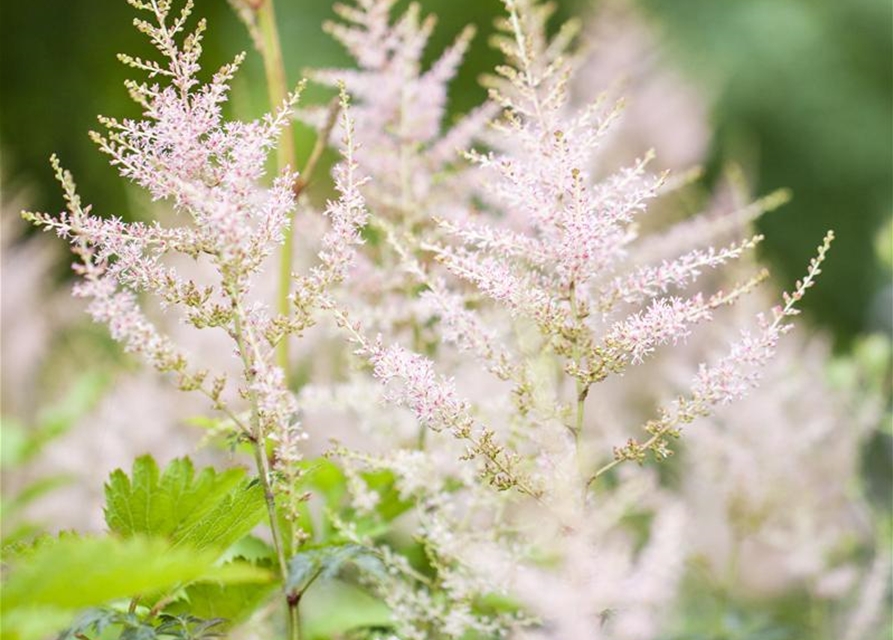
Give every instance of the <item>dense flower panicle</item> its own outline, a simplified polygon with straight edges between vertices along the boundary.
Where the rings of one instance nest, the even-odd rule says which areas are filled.
[[[452,221],[440,221],[439,225],[441,229],[459,240],[464,244],[476,249],[508,258],[517,259],[528,263],[540,268],[546,268],[549,264],[550,255],[547,248],[541,240],[523,233],[516,232],[510,229],[497,227],[471,219],[458,222]]]
[[[165,85],[128,82],[130,93],[144,110],[140,120],[101,118],[110,133],[92,137],[123,175],[149,191],[154,198],[172,200],[175,210],[189,218],[176,227],[100,218],[81,204],[70,175],[52,160],[65,192],[69,211],[57,217],[41,214],[26,214],[35,223],[67,239],[83,263],[75,267],[84,280],[76,286],[75,295],[91,298],[88,310],[96,320],[108,324],[114,338],[145,357],[157,369],[177,372],[181,388],[201,391],[253,439],[273,435],[279,440],[279,459],[297,460],[301,455],[297,447],[304,435],[295,419],[296,406],[281,369],[273,365],[271,347],[293,328],[270,315],[264,304],[247,302],[252,278],[282,241],[295,206],[294,175],[287,167],[267,187],[260,184],[269,152],[276,146],[279,133],[291,117],[298,90],[274,113],[251,123],[224,121],[220,107],[227,97],[229,83],[243,57],[224,67],[205,85],[197,79],[204,21],[191,34],[184,31],[193,6],[190,0],[173,16],[170,2],[135,2],[130,3],[149,14],[154,22],[137,19],[135,25],[144,32],[166,60],[165,64],[122,55],[123,63],[165,81]],[[243,365],[241,395],[252,403],[253,417],[249,426],[220,398],[226,380],[219,376],[209,388],[204,385],[205,373],[190,373],[184,355],[146,319],[136,295],[144,292],[154,295],[163,305],[179,308],[188,322],[198,328],[220,327],[232,338]],[[357,193],[352,160],[349,156],[340,199],[330,204],[335,235],[351,237],[349,226],[362,224],[362,202]],[[164,262],[174,254],[209,257],[218,278],[213,284],[200,286]],[[340,259],[335,242],[327,243],[332,265]],[[341,278],[346,267],[334,268]]]
[[[605,340],[607,347],[621,360],[625,360],[628,355],[633,363],[640,363],[659,346],[670,343],[675,344],[689,336],[694,324],[712,319],[712,311],[719,307],[732,304],[741,296],[749,292],[769,275],[763,270],[747,281],[737,285],[728,292],[720,290],[706,299],[701,292],[686,300],[676,297],[660,298],[653,301],[643,310],[613,324]]]
[[[410,409],[422,426],[437,432],[448,432],[452,437],[466,445],[462,458],[468,460],[479,460],[479,475],[499,490],[516,489],[527,496],[539,499],[543,491],[519,467],[522,460],[515,452],[500,444],[495,431],[475,421],[470,403],[457,393],[453,380],[436,373],[432,360],[396,344],[385,347],[380,336],[375,342],[364,336],[362,325],[350,319],[346,313],[327,302],[327,306],[332,310],[337,324],[349,334],[350,340],[357,348],[355,353],[373,366],[373,375],[386,386],[386,398],[393,403]]]
[[[293,396],[285,385],[283,370],[275,366],[265,365],[254,373],[248,389],[256,397],[258,416],[264,433],[275,433],[280,428],[292,435],[294,416],[297,410],[297,406]]]
[[[726,355],[713,364],[701,364],[688,396],[680,396],[669,410],[662,410],[658,419],[649,422],[645,427],[651,437],[643,445],[631,438],[624,446],[615,448],[615,460],[595,474],[594,479],[620,461],[633,460],[641,463],[649,450],[659,459],[671,455],[667,437],[679,437],[681,425],[690,423],[697,418],[710,415],[715,408],[743,398],[757,383],[767,362],[774,356],[780,337],[792,328],[789,319],[799,314],[797,304],[821,272],[821,266],[834,239],[834,233],[829,230],[811,262],[805,278],[797,281],[793,293],[783,293],[784,306],[773,309],[773,318],[770,322],[762,313],[757,318],[760,329],[756,334],[744,330],[739,339],[731,344]]]
[[[780,337],[788,327],[780,327],[770,323],[761,315],[758,319],[762,328],[757,334],[747,331],[743,331],[740,339],[732,344],[728,353],[715,363],[711,365],[702,364],[692,387],[692,396],[696,403],[708,405],[724,405],[743,398],[757,383],[760,377],[762,367],[773,357]]]
[[[485,105],[469,113],[446,132],[442,133],[448,85],[456,73],[474,33],[474,28],[467,27],[428,69],[423,70],[421,58],[435,24],[433,15],[421,19],[419,5],[413,4],[393,22],[390,14],[395,2],[391,0],[359,0],[353,5],[337,3],[334,9],[343,22],[327,22],[324,28],[341,43],[358,63],[359,69],[326,69],[310,71],[310,79],[332,87],[342,80],[357,102],[354,109],[360,146],[356,159],[362,171],[373,179],[368,191],[385,207],[405,207],[412,201],[426,201],[429,207],[441,206],[446,213],[450,208],[447,194],[461,186],[461,175],[445,175],[446,185],[436,185],[432,176],[460,158],[459,154],[479,133],[493,114],[493,105]],[[319,120],[321,114],[310,111],[298,114],[311,122]]]
[[[520,14],[513,3],[509,3],[508,33],[499,41],[511,64],[497,69],[504,79],[493,88],[492,97],[506,109],[506,120],[496,126],[498,135],[491,138],[498,151],[470,156],[485,171],[494,173],[496,179],[487,184],[488,197],[509,211],[522,231],[531,234],[543,247],[548,270],[559,290],[582,285],[609,269],[624,253],[623,249],[628,237],[627,225],[655,194],[660,181],[644,173],[649,156],[599,183],[592,184],[588,166],[601,138],[616,119],[618,110],[597,102],[575,113],[568,114],[568,99],[565,86],[571,66],[561,58],[560,48],[566,46],[568,38],[559,36],[551,43],[545,39],[543,26],[534,24],[535,35],[525,28],[526,23],[544,19],[541,15],[533,17],[534,10]],[[543,58],[551,60],[544,67]]]
[[[387,399],[392,402],[406,406],[413,411],[421,423],[436,431],[448,429],[468,429],[472,423],[469,406],[458,397],[453,381],[437,375],[430,360],[396,345],[385,348],[380,341],[370,346],[367,356],[374,369],[374,375],[388,387]]]
[[[669,343],[674,344],[690,336],[692,324],[711,319],[710,308],[700,293],[686,300],[676,297],[655,300],[645,311],[637,313],[631,317],[613,326],[606,340],[620,352],[628,352],[633,363],[639,363],[658,346]]]
[[[342,161],[333,170],[336,191],[339,195],[338,200],[328,200],[325,212],[331,227],[323,236],[319,253],[320,265],[313,267],[308,275],[297,278],[297,288],[293,296],[294,304],[304,317],[298,321],[307,325],[312,321],[307,317],[321,297],[327,294],[327,290],[340,283],[346,278],[357,257],[357,248],[364,242],[360,233],[368,218],[366,203],[360,189],[367,181],[368,177],[361,177],[356,159],[358,145],[355,139],[355,125],[346,88],[341,84],[340,103],[340,118],[343,135],[342,142]]]
[[[181,371],[186,365],[186,359],[167,338],[159,333],[155,326],[142,313],[132,292],[118,290],[116,281],[112,278],[100,276],[95,279],[91,277],[75,286],[73,292],[76,297],[90,298],[87,311],[96,322],[107,324],[112,338],[124,345],[126,351],[139,354],[146,358],[149,363],[161,371]]]
[[[541,287],[535,274],[527,273],[493,256],[479,256],[461,248],[456,249],[448,248],[436,248],[439,261],[452,273],[474,284],[484,294],[507,307],[512,314],[529,316],[540,322],[545,323],[555,318],[559,312],[554,301],[547,291]]]
[[[434,226],[434,218],[466,219],[472,194],[467,166],[462,164],[461,153],[480,133],[494,113],[494,105],[485,103],[448,128],[444,122],[447,88],[473,36],[473,29],[467,29],[429,66],[423,65],[422,56],[435,24],[434,17],[423,17],[415,4],[391,16],[395,3],[388,0],[364,0],[334,6],[340,20],[325,27],[357,61],[357,69],[312,70],[308,77],[331,87],[341,80],[353,99],[356,169],[370,180],[357,186],[373,215],[369,221],[372,228],[382,228],[383,223],[393,224],[392,234],[401,235],[411,228],[423,235]],[[420,326],[427,311],[426,305],[407,299],[407,290],[426,282],[429,267],[408,266],[416,257],[398,251],[391,242],[383,245],[371,245],[357,264],[363,267],[348,296],[341,296],[338,301],[368,328],[385,334],[387,340],[406,338],[400,334],[409,327]],[[298,117],[317,124],[326,114],[311,109],[298,111]],[[346,136],[341,135],[341,148],[344,152]],[[413,238],[409,244],[415,249],[418,238]],[[345,128],[342,122],[335,131]]]
[[[727,404],[743,397],[749,388],[754,386],[759,379],[762,368],[775,353],[779,338],[793,327],[788,320],[800,313],[796,305],[813,285],[817,276],[821,274],[821,265],[825,259],[835,235],[829,230],[811,261],[806,277],[797,281],[793,293],[783,293],[785,306],[773,309],[773,318],[771,322],[762,315],[758,316],[759,333],[755,336],[745,330],[739,340],[733,343],[728,354],[712,366],[702,364],[692,390],[693,404],[702,412],[706,410],[706,406]]]
[[[280,132],[289,120],[301,89],[291,94],[276,112],[252,123],[223,121],[221,107],[227,98],[229,83],[245,56],[221,68],[207,85],[200,85],[197,75],[204,21],[179,44],[176,37],[185,32],[185,24],[192,7],[190,1],[172,24],[168,24],[170,5],[137,3],[141,9],[151,11],[158,24],[136,21],[167,60],[167,66],[121,55],[124,64],[170,80],[168,86],[128,83],[131,93],[144,109],[143,120],[100,118],[109,134],[90,134],[121,174],[148,190],[155,199],[171,199],[176,209],[189,213],[195,227],[196,244],[231,268],[235,265],[246,274],[255,272],[283,236],[295,204],[291,188],[295,177],[287,168],[269,190],[259,189],[256,183],[264,175],[267,155],[275,147]]]
[[[353,176],[356,166],[352,159],[348,165],[335,168],[335,187],[342,195],[341,200],[328,202],[326,213],[332,224],[332,231],[324,237],[322,242],[323,246],[319,256],[331,273],[330,280],[337,282],[345,278],[353,260],[354,246],[363,244],[360,232],[367,216],[363,199],[358,190],[359,183]]]
[[[90,299],[87,310],[94,320],[108,325],[114,339],[124,344],[127,351],[140,354],[159,370],[176,372],[183,375],[187,367],[185,356],[149,321],[139,307],[133,291],[120,289],[119,277],[109,259],[116,254],[100,244],[94,244],[93,240],[105,236],[114,243],[120,237],[110,230],[121,228],[124,224],[113,219],[107,226],[91,216],[89,207],[83,207],[71,174],[62,168],[57,158],[53,155],[51,162],[66,199],[68,211],[57,219],[46,214],[25,212],[24,217],[47,230],[52,230],[70,242],[72,251],[80,260],[72,266],[74,270],[83,279],[74,286],[74,296]],[[82,238],[80,230],[85,227],[94,231]],[[154,271],[150,265],[142,275],[147,276]],[[125,260],[132,257],[129,251],[125,253]]]

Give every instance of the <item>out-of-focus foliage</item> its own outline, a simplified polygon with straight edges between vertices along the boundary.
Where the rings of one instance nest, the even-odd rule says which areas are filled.
[[[8,414],[0,418],[0,471],[6,474],[20,470],[43,451],[46,446],[69,431],[97,402],[107,384],[103,375],[86,375],[74,381],[71,388],[58,402],[45,407],[32,422],[27,424]],[[54,473],[28,481],[14,492],[5,491],[0,502],[0,519],[2,523],[2,540],[4,545],[10,544],[34,534],[40,530],[40,526],[28,520],[23,514],[27,507],[48,493],[67,483],[68,479],[64,474]]]
[[[138,537],[126,541],[111,537],[87,538],[68,535],[57,539],[41,538],[34,545],[4,550],[4,561],[11,573],[3,586],[2,610],[4,619],[3,637],[18,640],[44,637],[72,619],[76,611],[84,607],[101,605],[116,599],[163,592],[184,583],[207,580],[220,584],[262,582],[268,579],[267,572],[244,563],[216,566],[219,553],[209,549],[201,552],[186,547],[175,549],[163,540]]]
[[[872,251],[875,233],[890,218],[893,169],[893,48],[891,3],[882,0],[814,1],[786,0],[751,0],[739,2],[716,2],[712,0],[644,0],[676,49],[683,67],[709,91],[716,94],[714,156],[717,161],[732,159],[746,163],[753,172],[758,192],[780,187],[791,188],[795,199],[780,215],[767,216],[760,224],[767,234],[766,251],[783,269],[788,279],[809,256],[795,239],[807,229],[833,227],[838,233],[837,257],[821,291],[808,304],[843,336],[868,328],[889,327],[891,308],[871,307],[879,287],[890,279],[889,272],[882,270]]]

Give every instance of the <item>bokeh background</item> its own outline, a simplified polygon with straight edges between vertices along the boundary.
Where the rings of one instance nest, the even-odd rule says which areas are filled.
[[[893,91],[892,3],[885,0],[777,0],[639,0],[640,5],[657,30],[665,53],[702,93],[708,105],[711,131],[706,181],[716,180],[731,161],[743,166],[756,194],[784,186],[793,190],[793,202],[760,222],[768,237],[763,249],[781,282],[789,282],[799,274],[825,230],[834,227],[839,238],[821,285],[806,303],[818,321],[832,330],[842,347],[863,331],[891,330],[890,268],[882,260],[893,241],[889,227],[893,169]],[[128,71],[114,59],[117,52],[146,52],[146,43],[129,24],[133,12],[123,0],[81,1],[35,0],[2,2],[0,145],[4,183],[9,188],[27,188],[27,206],[38,209],[59,208],[59,197],[46,161],[50,152],[58,152],[98,209],[127,217],[135,215],[125,185],[85,138],[98,113],[127,114],[134,110],[121,85]],[[462,113],[484,96],[476,78],[498,61],[486,38],[501,7],[499,0],[422,0],[423,9],[440,17],[430,52],[438,52],[467,22],[476,24],[480,30],[455,86],[451,108]],[[346,63],[344,52],[319,27],[333,16],[329,0],[278,0],[277,10],[289,76],[297,82],[303,68]],[[225,0],[197,0],[198,12],[211,22],[206,49],[208,70],[240,51],[253,49],[244,29]],[[260,115],[266,107],[262,68],[255,54],[237,81],[231,107],[238,116]],[[594,0],[560,0],[559,12],[565,16],[589,14]],[[312,143],[309,131],[297,132],[304,146]]]

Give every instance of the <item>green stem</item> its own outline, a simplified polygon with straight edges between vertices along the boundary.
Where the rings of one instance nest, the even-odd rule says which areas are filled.
[[[256,7],[258,27],[261,38],[261,52],[264,64],[268,96],[271,109],[276,109],[287,99],[289,88],[276,21],[273,0],[262,0]],[[279,314],[289,318],[291,312],[290,299],[292,266],[294,253],[294,220],[286,230],[280,262],[279,286],[277,298]],[[281,139],[277,148],[277,165],[279,172],[289,167],[293,170],[297,170],[295,140],[290,120],[283,128]],[[289,385],[289,339],[285,335],[277,345],[277,362],[284,372],[286,385]]]
[[[257,470],[262,487],[268,514],[272,539],[280,570],[284,595],[288,608],[287,627],[289,640],[300,640],[300,630],[295,624],[295,608],[287,588],[288,568],[275,502],[275,498],[270,480],[270,468],[265,445],[266,439],[261,423],[257,397],[255,392],[249,390],[249,400],[251,407],[252,440]],[[252,373],[253,367],[252,353],[257,354],[257,347],[249,330],[245,327],[244,312],[238,300],[237,293],[231,292],[234,321],[234,335],[249,387],[253,377]]]
[[[290,627],[293,631],[293,636],[294,640],[302,640],[302,633],[300,617],[300,604],[301,594],[297,594],[294,600],[289,599],[289,621]]]
[[[278,522],[278,517],[275,505],[275,499],[269,479],[269,463],[264,445],[264,440],[254,442],[255,458],[267,508],[274,548],[277,556],[283,583],[283,591],[288,610],[287,625],[287,639],[292,640],[300,640],[301,634],[298,613],[298,601],[293,599],[287,588],[288,570],[281,533]]]
[[[622,458],[616,458],[600,468],[591,476],[587,482],[587,489],[603,475],[625,460]],[[666,432],[659,432],[648,439],[641,445],[642,449],[646,450],[650,448],[659,438],[664,436]]]

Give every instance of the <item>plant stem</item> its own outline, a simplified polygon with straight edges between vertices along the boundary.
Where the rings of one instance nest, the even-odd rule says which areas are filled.
[[[258,28],[261,38],[261,53],[264,64],[268,96],[271,109],[275,109],[286,100],[289,88],[276,21],[273,0],[261,0],[260,4],[256,5]],[[279,314],[290,317],[291,307],[289,299],[294,248],[294,220],[286,230],[281,255],[278,293],[277,297]],[[283,126],[281,139],[277,148],[277,165],[279,172],[289,167],[293,170],[297,169],[295,141],[291,121]],[[289,343],[287,335],[277,345],[277,362],[284,372],[286,385],[289,386]]]
[[[326,119],[322,127],[318,132],[317,138],[313,148],[294,186],[294,193],[297,198],[309,184],[313,174],[320,159],[328,144],[329,138],[337,120],[338,115],[340,111],[340,101],[338,97],[334,97],[331,101],[328,106]]]
[[[287,626],[288,630],[287,637],[291,640],[300,640],[301,635],[298,611],[298,601],[293,599],[287,588],[288,570],[275,504],[275,498],[269,480],[269,462],[265,451],[264,440],[254,442],[255,457],[259,475],[261,480],[270,523],[271,533],[283,581],[283,591],[288,609]]]
[[[576,408],[574,428],[571,430],[574,436],[575,454],[581,477],[585,477],[585,473],[581,457],[580,446],[584,422],[585,402],[588,391],[588,386],[576,375],[575,380]],[[581,322],[576,296],[576,288],[575,283],[571,283],[569,298],[573,317],[578,326]],[[580,369],[582,356],[576,340],[575,341],[572,354],[576,367]]]
[[[600,477],[625,460],[621,458],[616,458],[599,469],[591,476],[587,482],[587,490]],[[642,449],[649,449],[659,438],[664,436],[666,434],[662,432],[652,436],[641,445]]]
[[[290,627],[293,631],[293,636],[294,640],[301,640],[302,636],[302,633],[300,617],[300,594],[298,594],[294,600],[289,599],[288,603],[289,605],[289,621]]]
[[[231,293],[234,321],[234,335],[244,368],[246,378],[249,383],[249,400],[251,407],[251,423],[256,466],[261,483],[268,514],[273,544],[277,558],[281,575],[283,592],[288,608],[287,627],[289,640],[300,640],[300,631],[295,624],[296,615],[293,603],[287,588],[288,568],[275,503],[275,498],[270,481],[270,468],[265,446],[266,438],[262,429],[256,392],[250,390],[254,367],[249,347],[256,355],[257,348],[249,329],[245,327],[244,313],[235,291]]]

